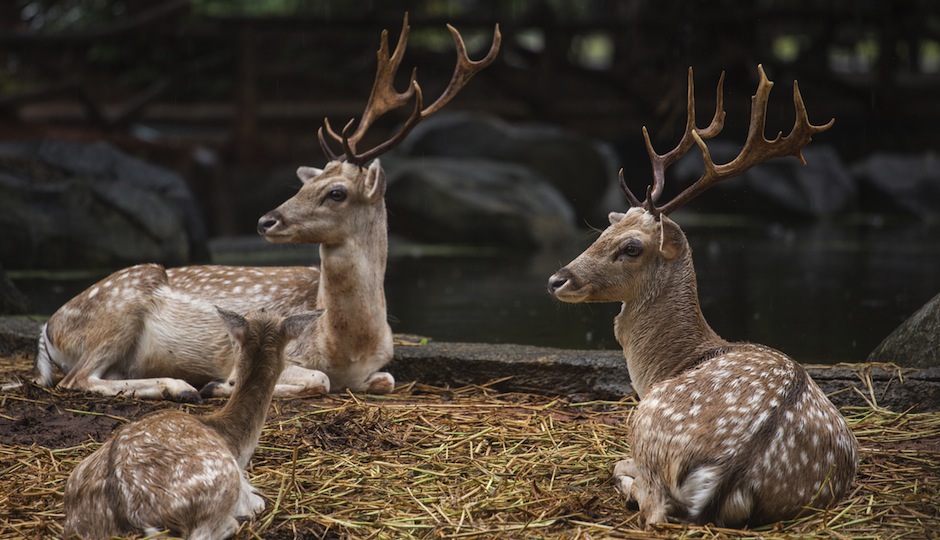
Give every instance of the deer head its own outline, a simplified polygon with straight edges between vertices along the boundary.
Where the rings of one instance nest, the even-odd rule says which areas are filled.
[[[758,66],[760,81],[752,100],[750,125],[746,141],[738,156],[726,164],[718,165],[713,162],[704,141],[714,137],[721,131],[724,121],[722,90],[724,75],[719,78],[716,111],[710,125],[703,129],[695,128],[694,90],[692,69],[688,73],[687,118],[685,132],[678,145],[664,155],[655,153],[645,126],[643,132],[653,171],[653,184],[648,187],[645,200],[641,202],[626,186],[622,169],[619,176],[621,186],[632,207],[627,213],[610,213],[610,225],[586,251],[549,279],[549,291],[558,299],[567,302],[630,302],[659,296],[663,291],[676,288],[696,290],[689,247],[681,228],[666,216],[720,181],[737,176],[757,164],[775,157],[795,156],[805,164],[801,151],[814,134],[828,130],[834,124],[834,119],[823,125],[811,125],[798,86],[795,80],[793,97],[796,114],[795,124],[786,138],[780,133],[770,141],[764,135],[767,103],[773,83],[767,79],[762,66]],[[666,169],[692,148],[693,144],[699,146],[706,169],[701,177],[666,204],[657,207],[657,202],[663,191]]]
[[[370,224],[385,226],[384,199],[386,180],[377,157],[395,147],[423,119],[438,111],[452,99],[476,73],[494,61],[502,39],[497,25],[494,31],[494,38],[488,54],[480,61],[470,61],[462,37],[454,27],[447,25],[457,49],[458,59],[450,82],[439,98],[427,107],[423,108],[423,95],[414,69],[406,92],[397,92],[393,83],[406,48],[409,29],[407,12],[398,42],[393,53],[389,54],[387,30],[382,32],[376,74],[368,102],[355,130],[355,120],[350,120],[339,134],[332,129],[327,118],[318,132],[318,138],[322,149],[330,161],[323,170],[303,166],[296,172],[304,185],[295,196],[261,218],[258,223],[258,232],[273,243],[310,243],[333,244],[350,237],[350,233]],[[357,147],[375,120],[388,112],[402,107],[414,100],[412,112],[399,130],[388,139],[367,150],[358,151]],[[327,139],[342,145],[343,153],[334,153]],[[374,208],[382,215],[354,210]],[[373,163],[366,169],[363,165],[374,158]]]

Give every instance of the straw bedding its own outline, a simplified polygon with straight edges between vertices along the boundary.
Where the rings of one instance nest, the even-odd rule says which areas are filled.
[[[843,409],[861,444],[860,470],[854,492],[836,508],[752,531],[673,525],[661,526],[651,534],[636,529],[635,513],[612,488],[610,473],[613,463],[629,453],[626,421],[635,405],[634,400],[575,402],[563,397],[497,391],[494,384],[452,389],[409,385],[388,396],[337,395],[311,399],[275,400],[247,475],[266,499],[266,508],[256,519],[243,523],[235,538],[293,539],[332,538],[796,538],[927,538],[940,536],[940,413],[892,412],[876,406]],[[62,498],[66,479],[77,463],[96,449],[114,427],[158,408],[171,407],[202,415],[220,406],[220,399],[197,405],[100,397],[24,385],[0,390],[0,540],[62,536]],[[29,360],[1,358],[0,385],[29,375]]]

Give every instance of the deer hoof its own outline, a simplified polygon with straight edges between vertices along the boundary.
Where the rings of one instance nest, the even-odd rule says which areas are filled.
[[[203,386],[200,390],[199,393],[201,397],[206,399],[211,398],[215,396],[216,389],[224,383],[224,381],[211,381]]]
[[[370,394],[386,394],[391,393],[394,389],[394,379],[392,375],[386,372],[375,372],[366,381],[366,392]]]
[[[200,389],[199,394],[202,398],[209,399],[207,398],[225,397],[230,396],[234,387],[235,381],[217,380],[209,382]]]
[[[176,395],[176,400],[183,403],[187,403],[198,404],[202,403],[202,399],[199,393],[194,390],[187,390],[182,392],[177,396]]]
[[[616,463],[613,470],[613,480],[616,489],[626,497],[628,503],[635,503],[636,501],[633,491],[636,473],[636,468],[633,459],[625,459]]]

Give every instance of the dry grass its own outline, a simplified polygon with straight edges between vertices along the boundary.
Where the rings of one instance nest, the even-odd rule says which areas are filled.
[[[747,531],[669,525],[651,534],[636,530],[635,512],[627,508],[610,483],[611,465],[628,453],[625,422],[635,404],[632,400],[578,403],[541,395],[498,392],[487,387],[448,389],[412,385],[386,397],[344,395],[304,400],[276,400],[248,475],[268,502],[259,518],[243,525],[236,538],[755,538],[928,538],[940,535],[940,413],[897,413],[873,407],[844,410],[862,446],[861,463],[855,491],[836,508],[766,528]],[[28,385],[0,393],[0,539],[61,537],[63,488],[71,469],[98,446],[107,425],[132,420],[152,408],[172,406],[203,412],[219,404],[196,406],[143,402],[122,398],[107,399],[41,389]],[[96,442],[83,433],[56,445],[52,431],[79,423],[78,429],[101,430]],[[53,426],[36,437],[42,444],[26,444],[22,438],[31,422]],[[0,367],[0,384],[9,379],[10,371],[23,374],[26,364],[6,361]]]

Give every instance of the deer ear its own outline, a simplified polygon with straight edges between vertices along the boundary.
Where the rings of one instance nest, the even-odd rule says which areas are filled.
[[[625,213],[611,212],[608,217],[611,225],[615,225],[615,224],[620,222],[626,215]]]
[[[216,307],[218,314],[226,325],[231,336],[235,342],[241,343],[244,339],[247,330],[248,324],[245,318],[235,312]]]
[[[301,166],[297,170],[297,175],[299,179],[305,183],[322,174],[323,170],[317,168]]]
[[[324,310],[317,310],[293,315],[286,317],[282,323],[282,327],[286,335],[287,339],[294,339],[298,337],[323,314]]]
[[[664,216],[660,217],[661,234],[660,253],[668,260],[672,260],[684,251],[686,244],[684,240],[684,234],[677,224]]]
[[[375,159],[368,168],[365,183],[365,193],[368,201],[374,203],[384,197],[386,188],[386,175],[380,164],[379,159]]]

